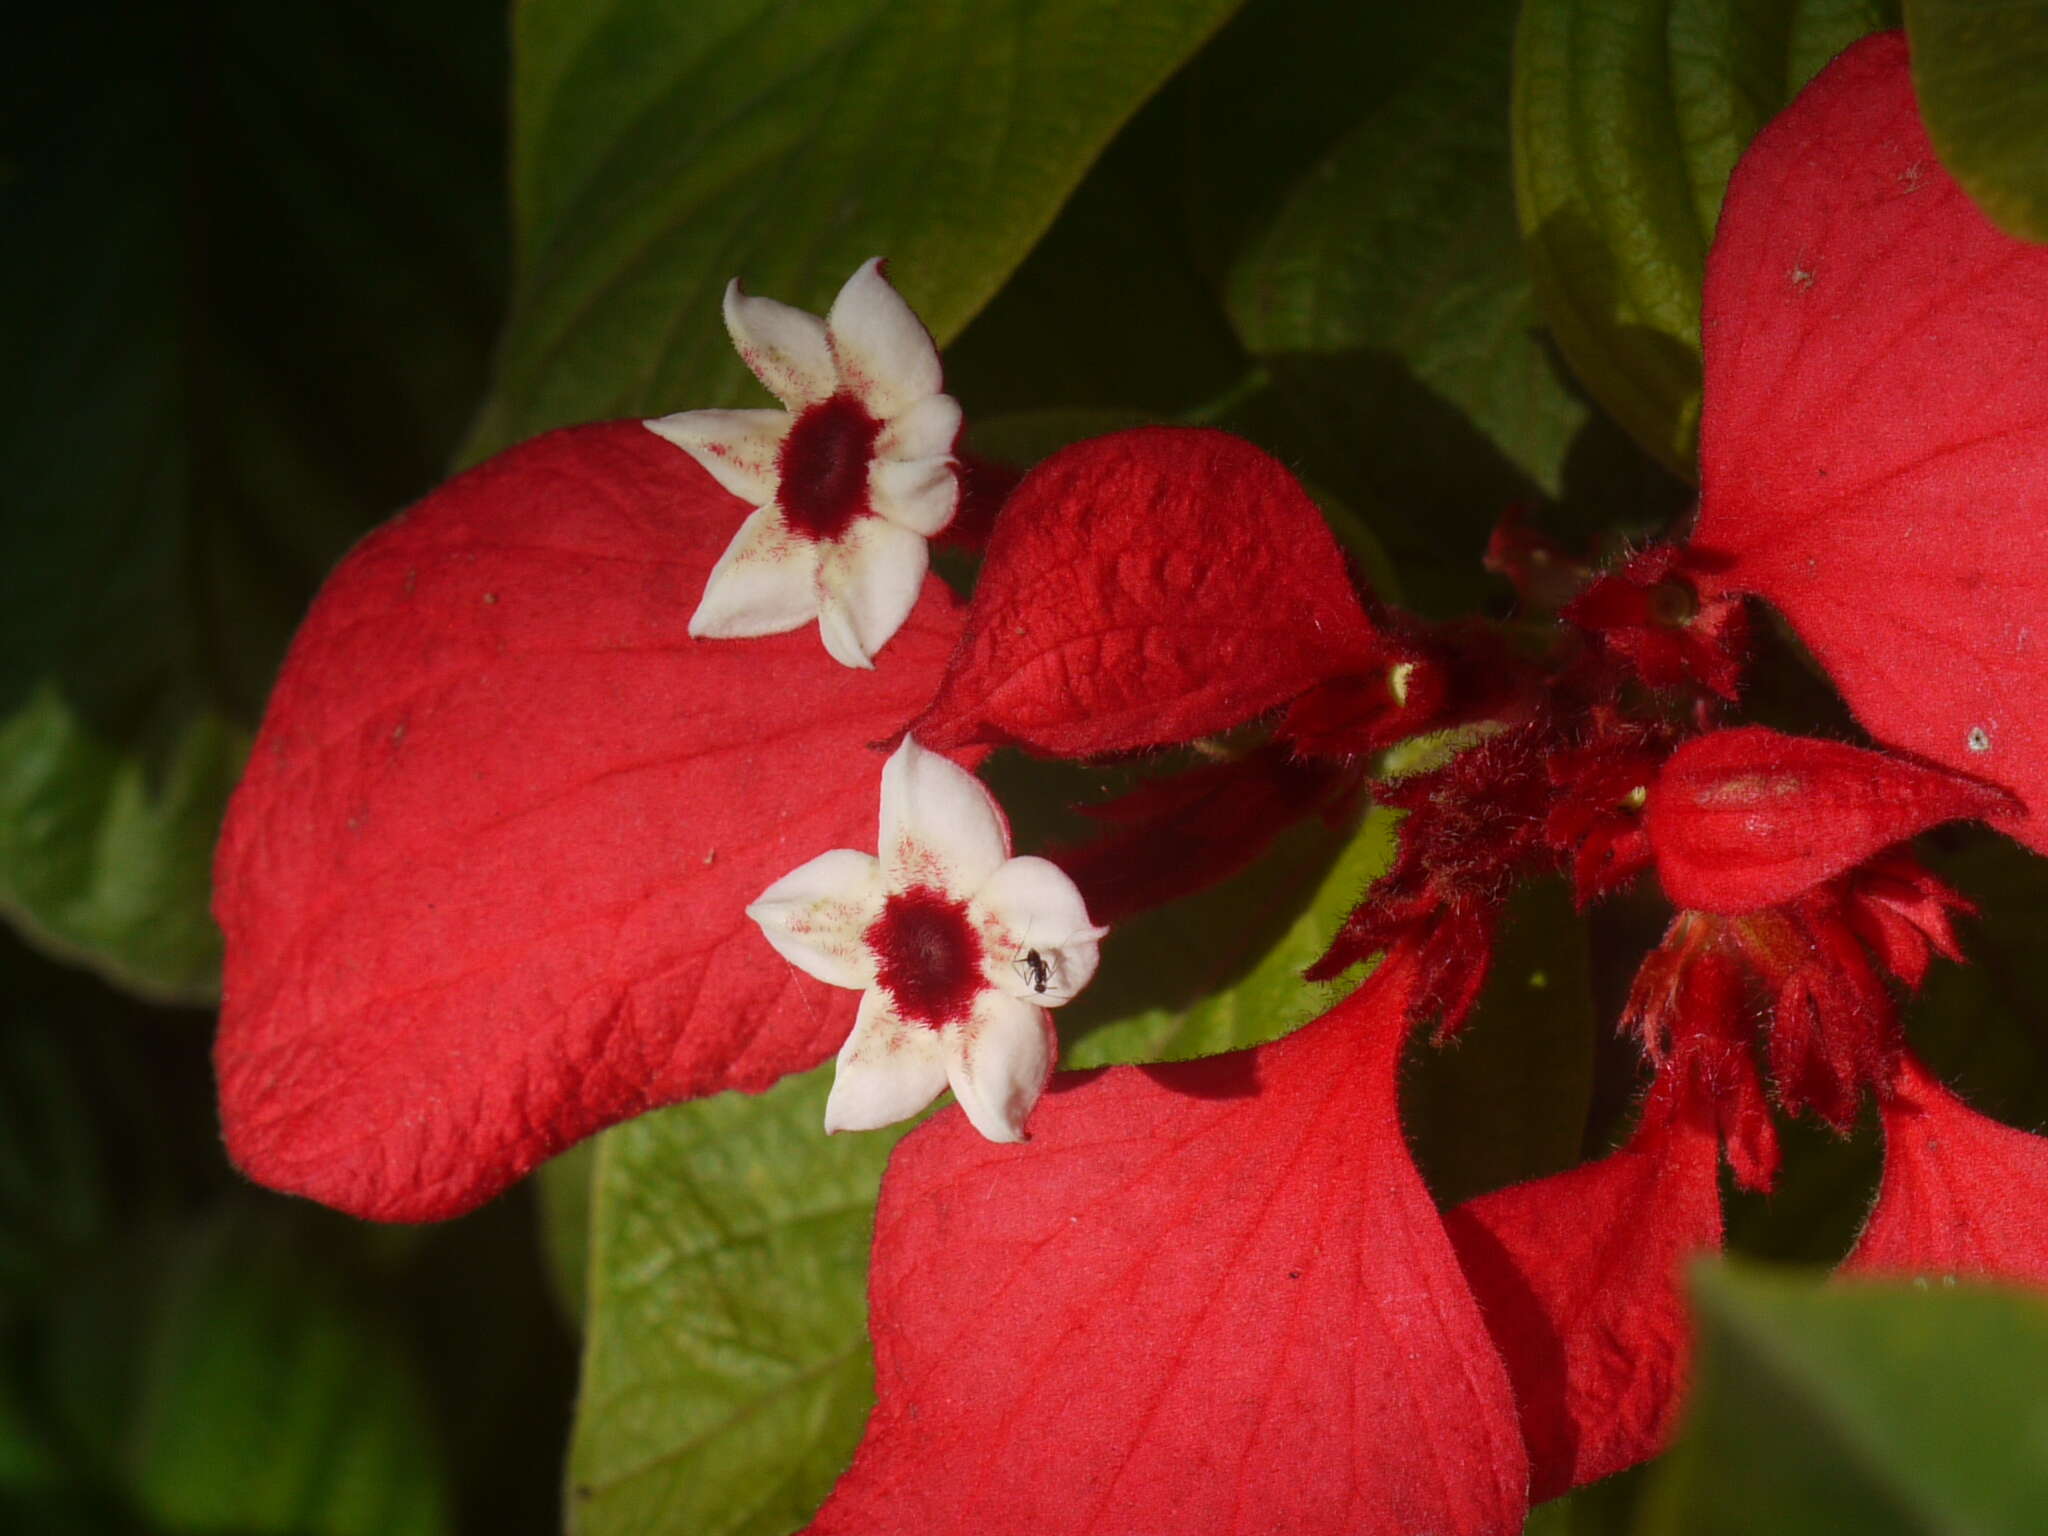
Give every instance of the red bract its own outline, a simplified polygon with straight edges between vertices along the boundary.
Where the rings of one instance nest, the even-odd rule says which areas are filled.
[[[1661,1075],[1630,1144],[1598,1162],[1471,1200],[1445,1215],[1448,1232],[1512,1379],[1530,1460],[1532,1501],[1543,1501],[1632,1465],[1662,1449],[1676,1420],[1690,1349],[1682,1270],[1688,1259],[1719,1248],[1721,1237],[1717,1142],[1712,1099],[1690,1080],[1689,1064],[1676,1062]]]
[[[2041,652],[2048,639],[2048,248],[2008,237],[1989,223],[1937,162],[1915,107],[1903,37],[1889,33],[1851,48],[1759,136],[1731,178],[1706,276],[1700,509],[1691,564],[1704,590],[1760,594],[1784,612],[1874,737],[2013,790],[2027,806],[2014,833],[2048,851],[2048,669]]]
[[[1750,727],[1716,732],[1684,744],[1665,764],[1650,788],[1644,818],[1661,885],[1674,904],[1691,910],[1738,914],[1776,905],[1860,864],[1884,848],[1947,820],[1990,816],[2010,803],[2001,790],[1875,752]]]
[[[1238,725],[1290,700],[1321,679],[1370,666],[1379,642],[1354,593],[1342,555],[1314,505],[1282,465],[1244,440],[1208,429],[1146,428],[1086,441],[1052,456],[1026,476],[998,518],[963,636],[935,702],[913,727],[919,740],[938,747],[1014,743],[1051,756],[1086,757],[1186,741]]]
[[[232,1157],[253,1178],[372,1218],[425,1220],[462,1212],[584,1134],[666,1102],[731,1087],[758,1088],[828,1057],[848,1035],[853,996],[804,979],[768,955],[742,910],[774,878],[823,849],[870,841],[882,756],[868,745],[899,731],[930,694],[960,621],[935,583],[873,674],[838,666],[803,632],[740,643],[689,640],[684,626],[744,508],[682,453],[634,422],[563,431],[527,443],[462,476],[364,542],[328,582],[291,650],[218,852],[216,912],[229,942],[218,1058],[224,1127]]]
[[[1876,1207],[1844,1270],[1854,1273],[1965,1275],[2048,1285],[2048,1140],[1997,1123],[1973,1111],[1941,1086],[1910,1052],[1901,1059],[1892,1091],[1880,1101],[1886,1142],[1885,1174]]]
[[[1395,954],[1349,1002],[1275,1045],[1177,1066],[1113,1069],[1056,1087],[1038,1106],[1028,1147],[991,1147],[951,1110],[907,1139],[893,1157],[877,1220],[870,1303],[879,1399],[855,1463],[811,1528],[816,1535],[943,1536],[947,1533],[1342,1532],[1349,1536],[1475,1536],[1521,1530],[1527,1474],[1509,1384],[1400,1134],[1394,1084],[1417,976],[1409,958]]]

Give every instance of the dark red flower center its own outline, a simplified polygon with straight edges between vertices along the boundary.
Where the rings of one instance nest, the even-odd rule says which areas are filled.
[[[982,944],[968,919],[966,903],[925,885],[889,897],[880,916],[867,928],[864,939],[877,961],[877,977],[905,1020],[933,1027],[966,1019],[981,984]]]
[[[818,541],[838,540],[858,517],[872,514],[868,493],[868,470],[881,425],[853,396],[842,392],[807,408],[797,418],[784,441],[778,458],[779,486],[778,499],[789,527],[799,536]]]

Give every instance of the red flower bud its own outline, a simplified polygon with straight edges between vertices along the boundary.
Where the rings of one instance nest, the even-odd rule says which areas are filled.
[[[1691,910],[1741,914],[1777,904],[1856,866],[1888,846],[1944,821],[1987,817],[2011,804],[1997,788],[1872,751],[1750,727],[1714,733],[1686,744],[1667,762],[1650,792],[1645,819],[1661,883],[1673,903]]]

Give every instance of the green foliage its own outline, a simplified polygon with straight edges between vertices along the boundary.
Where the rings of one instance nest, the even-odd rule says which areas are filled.
[[[2048,1305],[2039,1296],[1986,1288],[1826,1283],[1791,1274],[1732,1265],[1698,1272],[1693,1293],[1703,1345],[1685,1432],[1646,1497],[1638,1536],[1697,1536],[1766,1530],[1786,1536],[1851,1530],[1876,1536],[1945,1532],[1990,1536],[2038,1531],[2048,1500],[2048,1409],[2039,1387],[2048,1371]]]
[[[321,1274],[283,1213],[230,1212],[171,1234],[143,1233],[108,1266],[87,1272],[56,1318],[50,1373],[67,1423],[109,1480],[152,1527],[167,1532],[343,1536],[426,1536],[449,1529],[444,1465],[427,1425],[423,1387],[402,1343],[386,1324]]]
[[[480,380],[499,284],[495,102],[503,50],[485,0],[306,8],[213,0],[198,7],[36,12],[9,41],[4,139],[9,237],[0,249],[0,328],[35,370],[11,369],[0,389],[0,453],[11,474],[10,514],[0,525],[0,907],[30,936],[150,996],[195,999],[213,991],[220,943],[206,912],[211,843],[273,669],[314,581],[358,533],[434,482]]]
[[[519,282],[490,400],[470,444],[474,456],[564,422],[733,401],[750,386],[716,319],[725,282],[742,271],[751,290],[820,311],[861,261],[886,252],[908,298],[937,338],[947,342],[1003,283],[1120,124],[1233,7],[1231,0],[1156,0],[1137,16],[1076,0],[966,4],[953,0],[835,0],[796,7],[732,0],[678,7],[661,0],[538,0],[517,9],[513,187]]]
[[[1749,138],[1831,57],[1860,36],[1896,22],[1882,0],[1530,0],[1523,7],[1516,52],[1513,130],[1516,196],[1530,271],[1554,336],[1587,390],[1640,444],[1676,473],[1691,478],[1699,404],[1699,298],[1706,254],[1728,175]]]
[[[2048,2],[2028,0],[1905,0],[1915,86],[1935,149],[1949,171],[1995,223],[2020,238],[2048,241]]]
[[[578,1536],[653,1531],[778,1536],[808,1518],[850,1456],[872,1399],[872,1370],[865,1330],[865,1273],[873,1205],[883,1165],[900,1132],[827,1137],[821,1131],[830,1065],[755,1096],[731,1094],[649,1115],[602,1137],[595,1172],[591,1274],[582,1391],[569,1468],[569,1523]]]

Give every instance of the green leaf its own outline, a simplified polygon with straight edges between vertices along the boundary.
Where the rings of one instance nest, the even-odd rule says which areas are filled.
[[[2048,1304],[2037,1294],[1981,1288],[1826,1283],[1797,1274],[1729,1264],[1699,1271],[1692,1289],[1703,1350],[1684,1432],[1649,1493],[1637,1530],[1644,1536],[1701,1536],[1768,1531],[1777,1536],[1853,1531],[1862,1536],[1948,1532],[1982,1536],[2039,1532],[2048,1494]]]
[[[1334,833],[1317,819],[1292,829],[1245,875],[1122,925],[1107,943],[1104,966],[1092,988],[1060,1013],[1061,1030],[1077,1035],[1062,1064],[1073,1068],[1191,1058],[1270,1041],[1323,1013],[1356,985],[1357,975],[1320,984],[1304,981],[1301,972],[1321,955],[1366,888],[1391,864],[1397,814],[1375,808],[1349,833]]]
[[[154,1531],[248,1536],[428,1536],[448,1529],[445,1471],[429,1425],[422,1384],[398,1334],[351,1299],[309,1252],[302,1222],[274,1208],[233,1210],[160,1239],[145,1233],[79,1286],[52,1327],[51,1380],[74,1437]]]
[[[1117,128],[1234,8],[1234,0],[1159,0],[1134,13],[1077,0],[832,0],[792,7],[767,0],[535,0],[516,9],[515,207],[519,280],[491,401],[470,442],[477,455],[565,421],[735,403],[751,386],[718,321],[721,290],[737,274],[755,291],[820,311],[861,260],[886,253],[902,290],[942,345],[958,333],[1025,255]]]
[[[1512,136],[1519,216],[1539,300],[1559,345],[1588,390],[1649,452],[1682,476],[1692,477],[1699,402],[1699,300],[1705,257],[1728,174],[1753,135],[1837,51],[1896,15],[1885,0],[1527,0],[1517,40]]]
[[[495,71],[501,22],[488,0],[304,8],[218,0],[192,7],[125,6],[113,13],[41,8],[10,35],[3,83],[8,239],[0,245],[0,329],[35,367],[11,370],[0,388],[0,442],[14,503],[0,533],[0,906],[38,941],[151,995],[195,999],[213,990],[219,942],[206,913],[210,854],[219,817],[283,643],[317,577],[362,529],[432,483],[480,376],[496,306]]]
[[[1362,490],[1340,478],[1337,490],[1360,498],[1405,568],[1429,558],[1476,577],[1479,555],[1502,506],[1534,497],[1591,499],[1642,515],[1656,475],[1576,390],[1545,339],[1516,223],[1505,122],[1516,8],[1501,0],[1461,17],[1454,39],[1402,87],[1378,103],[1305,175],[1230,274],[1231,317],[1247,347],[1269,362],[1287,400],[1322,445],[1316,464],[1347,461]]]
[[[2048,241],[2048,0],[1904,0],[1915,88],[1935,149],[1948,170],[1991,219],[2010,234],[2036,241]]]
[[[821,1120],[834,1069],[829,1064],[757,1096],[729,1094],[652,1114],[604,1134],[597,1156],[583,1382],[569,1466],[569,1529],[583,1536],[670,1530],[701,1536],[779,1536],[808,1520],[850,1458],[872,1402],[872,1365],[865,1330],[865,1286],[872,1213],[882,1167],[901,1130],[826,1137]]]

